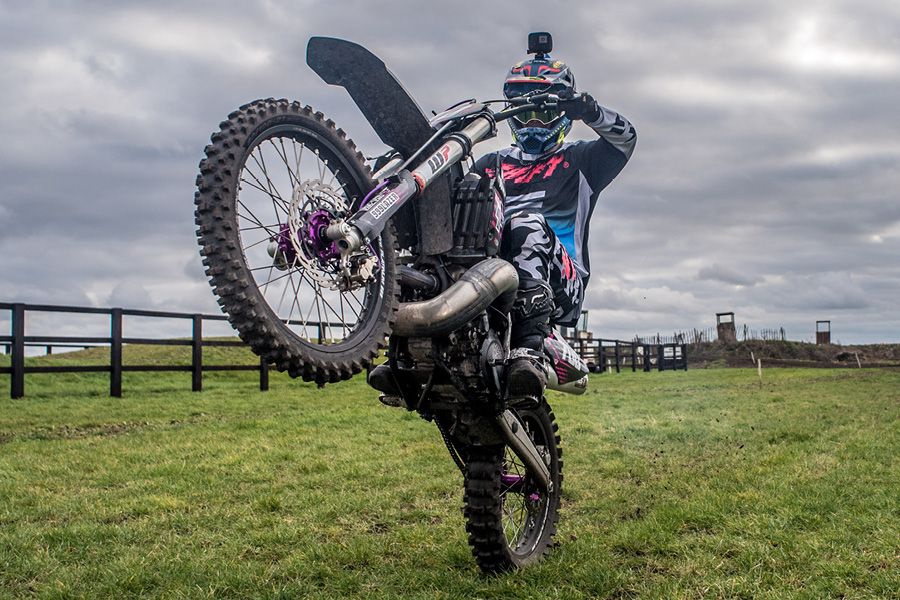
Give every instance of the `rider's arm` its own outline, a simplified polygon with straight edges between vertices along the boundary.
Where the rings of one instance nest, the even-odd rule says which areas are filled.
[[[572,152],[578,167],[585,176],[592,191],[592,202],[596,199],[596,195],[612,181],[624,167],[633,153],[636,142],[636,132],[631,123],[624,117],[611,109],[600,106],[590,95],[583,95],[567,103],[566,110],[576,118],[583,121],[601,137],[596,140],[576,143],[573,147]]]
[[[632,124],[624,117],[611,109],[602,106],[598,104],[597,107],[599,114],[586,115],[585,123],[606,141],[625,156],[626,161],[632,156],[636,142],[636,131]]]
[[[602,106],[589,94],[584,93],[561,101],[559,106],[571,120],[581,120],[590,127],[604,140],[628,160],[633,152],[636,141],[636,131],[628,120],[611,109]]]

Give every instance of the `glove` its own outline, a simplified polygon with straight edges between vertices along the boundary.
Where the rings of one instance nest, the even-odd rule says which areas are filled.
[[[561,100],[558,105],[559,109],[564,112],[571,120],[582,120],[589,123],[597,120],[602,114],[600,106],[594,98],[588,93],[583,93],[566,99]]]

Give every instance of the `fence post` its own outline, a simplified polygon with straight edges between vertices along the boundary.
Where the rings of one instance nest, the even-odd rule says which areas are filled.
[[[123,312],[121,308],[112,308],[111,313],[110,369],[110,396],[115,397],[122,397],[122,317]]]
[[[664,357],[665,357],[663,344],[662,346],[661,344],[657,346],[658,358],[658,371],[664,371]]]
[[[11,313],[12,344],[11,345],[11,364],[12,368],[11,381],[11,398],[16,399],[24,396],[24,343],[25,321],[25,305],[21,303],[17,303],[13,305]]]
[[[317,328],[318,344],[322,346],[324,335],[323,326],[321,322],[321,321],[317,323]]]
[[[650,346],[644,343],[643,348],[644,352],[643,361],[643,368],[644,372],[649,372],[651,369],[651,365],[650,358],[651,360],[650,350]]]
[[[198,392],[202,391],[202,315],[195,313],[192,317],[192,391]]]
[[[683,367],[684,371],[688,371],[687,350],[686,352],[687,345],[682,344],[682,351]]]
[[[620,373],[620,368],[621,356],[619,344],[618,340],[616,340],[615,343],[614,355],[616,364],[616,374]]]
[[[260,357],[260,380],[259,384],[260,388],[260,391],[268,391],[269,387],[269,367],[268,363],[264,357]]]
[[[631,343],[631,362],[632,372],[636,372],[636,344],[633,340]]]

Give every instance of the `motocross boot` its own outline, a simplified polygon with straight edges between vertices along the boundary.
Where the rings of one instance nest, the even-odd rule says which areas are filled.
[[[389,365],[385,364],[380,364],[370,371],[367,377],[367,383],[373,388],[382,393],[378,399],[387,406],[394,407],[401,407],[403,404],[395,379]]]
[[[547,381],[542,353],[529,348],[516,348],[511,352],[509,364],[507,368],[507,389],[510,400],[517,404],[536,405],[542,397]]]
[[[546,282],[536,279],[521,277],[518,293],[511,312],[512,323],[511,338],[512,351],[506,373],[508,398],[517,400],[528,398],[535,402],[539,401],[543,394],[546,383],[546,374],[543,352],[543,341],[550,331],[549,322],[553,306],[553,297],[552,290]]]

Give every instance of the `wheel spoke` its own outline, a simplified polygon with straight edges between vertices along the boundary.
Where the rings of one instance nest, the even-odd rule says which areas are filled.
[[[283,138],[279,137],[279,143],[281,146],[281,152],[270,137],[269,141],[276,153],[282,161],[286,168],[288,173],[289,179],[292,183],[292,185],[298,185],[300,182],[297,176],[292,170],[288,162],[285,148],[284,147]]]
[[[289,210],[289,205],[280,195],[266,174],[267,183],[263,185],[263,183],[250,168],[245,168],[244,172],[250,175],[255,180],[255,184],[243,178],[240,180],[243,182],[258,190],[272,199],[273,202],[277,201],[281,203],[283,209],[286,215]],[[260,164],[254,155],[250,155],[258,165]]]
[[[292,149],[295,160],[295,179],[299,180],[300,168],[300,164],[305,146],[304,144],[300,144],[300,151],[298,155],[297,148],[297,144],[295,139],[291,138],[292,144]]]
[[[272,239],[268,237],[265,237],[257,241],[243,247],[245,251],[250,249],[263,243],[272,241],[270,240]]]
[[[272,230],[269,228],[275,228],[280,227],[280,223],[269,225],[255,225],[257,226],[239,228],[239,232],[248,231],[262,229],[268,231]]]
[[[273,199],[273,201],[276,199],[268,189],[261,187],[261,182],[257,183],[251,181],[241,177],[241,182],[259,191]],[[259,181],[252,172],[246,169],[246,172]]]
[[[265,226],[261,220],[238,198],[237,203],[253,218],[249,218],[246,216],[238,213],[238,217],[252,222],[261,227],[274,236],[277,232],[274,231]]]

